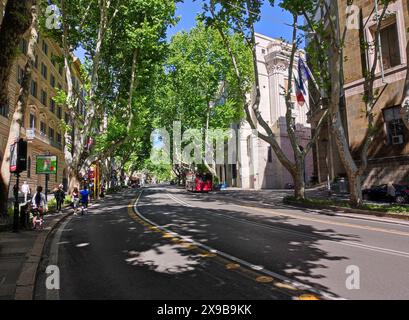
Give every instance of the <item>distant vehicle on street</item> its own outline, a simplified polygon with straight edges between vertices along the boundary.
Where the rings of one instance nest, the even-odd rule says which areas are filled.
[[[209,192],[213,190],[213,182],[212,175],[207,173],[189,173],[186,178],[186,189],[187,191],[196,192]]]
[[[391,197],[388,193],[388,184],[383,184],[381,185],[372,187],[372,188],[365,189],[362,191],[364,199],[379,202],[392,202],[396,203],[401,204],[409,203],[409,186],[405,185],[393,184],[396,193],[394,197]]]

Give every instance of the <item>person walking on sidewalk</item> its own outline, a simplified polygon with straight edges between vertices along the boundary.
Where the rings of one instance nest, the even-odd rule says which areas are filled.
[[[90,192],[88,190],[87,186],[85,185],[83,190],[81,190],[80,195],[81,195],[82,213],[82,214],[87,210],[89,202],[89,198]]]
[[[65,199],[65,193],[63,189],[63,185],[61,183],[58,188],[58,189],[55,190],[54,195],[56,202],[56,209],[57,213],[61,213],[62,211],[62,205]]]
[[[77,212],[80,200],[80,195],[79,191],[77,187],[75,187],[71,195],[72,197],[72,204],[74,212],[74,215],[77,215]]]
[[[23,186],[22,184],[21,190],[24,195],[24,203],[27,203],[28,195],[32,193],[31,192],[29,184],[28,185],[27,181],[24,181]]]
[[[37,191],[33,197],[32,202],[32,206],[34,210],[33,225],[34,229],[36,229],[38,224],[40,228],[42,228],[44,213],[48,209],[47,204],[47,202],[44,194],[42,193],[43,189],[41,186],[37,186]]]

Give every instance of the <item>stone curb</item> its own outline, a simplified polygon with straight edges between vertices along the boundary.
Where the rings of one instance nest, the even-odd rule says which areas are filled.
[[[42,256],[46,241],[54,229],[60,225],[60,223],[70,216],[72,214],[71,210],[67,209],[70,211],[57,218],[52,219],[51,223],[47,228],[45,232],[43,231],[38,235],[32,248],[26,255],[26,260],[24,263],[18,279],[16,285],[16,291],[14,296],[14,300],[33,300],[36,278],[39,265],[41,261]]]
[[[290,205],[302,208],[315,209],[323,209],[336,211],[346,213],[352,213],[366,215],[374,216],[384,218],[392,218],[402,220],[409,221],[409,215],[397,214],[393,214],[367,210],[341,207],[329,205],[317,204],[300,203],[296,201],[288,200],[283,200],[283,204]]]

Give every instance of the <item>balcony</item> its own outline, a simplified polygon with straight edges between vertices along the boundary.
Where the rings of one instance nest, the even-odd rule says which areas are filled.
[[[49,138],[45,133],[40,131],[36,129],[26,129],[25,132],[28,141],[33,141],[38,140],[57,149],[61,151],[63,150],[63,147],[61,143]]]

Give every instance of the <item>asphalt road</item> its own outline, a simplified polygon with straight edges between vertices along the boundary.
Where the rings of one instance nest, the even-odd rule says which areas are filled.
[[[192,194],[173,187],[145,188],[134,207],[138,192],[128,190],[121,196],[113,196],[92,207],[86,216],[70,218],[55,232],[48,242],[37,280],[36,299],[135,299],[143,300],[237,299],[295,299],[299,298],[372,299],[409,299],[409,225],[324,215],[314,210],[303,210],[277,205],[272,208],[257,208],[246,206],[233,197],[205,194]],[[47,275],[45,271],[48,265],[58,265],[60,273],[60,290],[47,290],[45,286]]]

